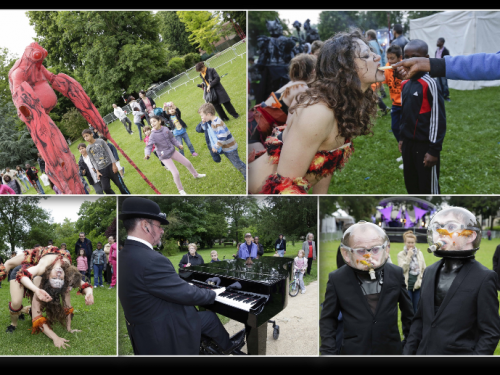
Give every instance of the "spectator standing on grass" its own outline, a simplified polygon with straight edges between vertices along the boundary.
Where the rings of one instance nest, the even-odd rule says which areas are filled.
[[[229,118],[222,107],[222,103],[229,114],[236,119],[239,115],[231,103],[228,95],[224,88],[220,82],[220,78],[218,74],[214,68],[207,68],[203,62],[198,62],[195,66],[196,71],[200,73],[200,77],[202,78],[202,84],[197,86],[202,88],[205,92],[210,92],[210,90],[215,90],[217,97],[216,101],[212,103],[214,107],[222,121],[229,121]]]
[[[102,247],[102,243],[98,242],[94,251],[91,258],[91,264],[94,271],[94,288],[99,287],[104,287],[103,282],[103,270],[106,265],[106,256]]]
[[[29,180],[26,175],[26,171],[23,169],[18,165],[17,167],[16,165],[16,170],[18,178],[25,184],[27,190],[26,191],[30,189],[32,186]]]
[[[313,260],[316,260],[316,247],[314,239],[314,235],[312,233],[308,233],[306,236],[306,241],[304,241],[302,248],[307,259],[307,274],[310,275]]]
[[[144,125],[149,125],[149,121],[148,120],[146,124],[144,124],[145,114],[141,109],[141,105],[137,102],[133,96],[129,96],[128,101],[129,99],[129,105],[132,110],[132,111],[134,118],[134,122],[135,124],[138,128],[139,133],[140,141],[142,141],[142,136],[141,127],[146,126]]]
[[[117,245],[115,241],[114,236],[110,236],[107,241],[112,241],[110,248],[109,262],[107,263],[110,263],[112,268],[112,274],[111,283],[109,289],[113,289],[116,285],[117,279]]]
[[[119,107],[115,104],[113,104],[114,111],[114,115],[120,120],[129,134],[133,134],[131,127],[132,124],[130,120],[126,115],[122,108]]]
[[[0,253],[0,266],[3,266],[4,260],[2,256],[1,255]],[[1,279],[0,281],[0,289],[1,287]]]
[[[40,171],[43,173],[41,174],[45,173],[45,162],[40,153],[37,153],[38,156],[37,161],[38,162],[40,167]]]
[[[451,101],[449,97],[450,96],[448,84],[447,79],[446,77],[436,77],[437,83],[438,81],[438,86],[442,93],[444,98],[444,100],[449,102]],[[435,58],[443,58],[450,55],[449,51],[445,46],[444,48],[445,39],[443,38],[439,38],[437,42],[437,47],[438,47],[435,53]]]
[[[249,258],[253,259],[257,258],[258,250],[257,246],[256,244],[252,242],[252,237],[250,233],[246,233],[245,236],[245,242],[244,242],[239,245],[238,252],[236,256],[239,259],[249,259]]]
[[[78,149],[81,155],[78,162],[80,173],[87,178],[89,184],[93,187],[97,194],[104,194],[101,184],[98,178],[94,168],[90,160],[90,158],[87,152],[85,143],[81,143],[78,145]]]
[[[139,102],[141,109],[142,112],[144,112],[146,120],[151,127],[150,121],[150,117],[154,116],[154,110],[156,107],[155,101],[153,99],[146,96],[146,92],[142,89],[139,93],[140,98],[141,98]]]
[[[121,166],[119,159],[118,153],[116,147],[111,143],[110,143],[108,139],[102,135],[100,137],[106,144],[110,149],[116,161],[116,165],[118,169],[121,176],[123,177],[124,175],[124,167]]]
[[[87,276],[90,283],[91,277],[91,266],[90,268],[91,263],[91,259],[93,251],[92,248],[92,242],[88,239],[85,237],[85,233],[84,232],[80,232],[79,237],[75,245],[75,256],[79,256],[80,252],[80,248],[83,248],[85,252],[85,255],[87,259]]]
[[[17,181],[20,187],[21,194],[25,193],[28,189],[23,186],[19,178],[18,179],[18,174],[17,170],[12,170],[8,167],[6,167],[6,175],[8,175],[11,177],[12,181]]]
[[[14,194],[21,194],[21,187],[19,183],[15,180],[10,177],[9,175],[5,174],[3,178],[5,185],[12,189],[14,192]]]
[[[499,244],[496,248],[493,258],[493,271],[495,271],[497,273],[498,277],[498,282],[497,289],[500,290],[500,246]]]
[[[275,250],[277,254],[281,257],[285,257],[284,256],[286,253],[286,241],[283,236],[283,234],[280,234],[278,239],[276,240],[275,245]]]
[[[110,251],[111,245],[114,241],[114,239],[111,235],[109,238],[108,236],[108,243],[104,245],[104,251],[106,255],[107,259],[106,268],[105,266],[104,273],[104,279],[107,284],[111,284],[111,279],[112,273],[111,269],[110,256]]]
[[[204,261],[201,255],[197,253],[197,245],[194,243],[190,243],[188,246],[188,253],[183,255],[178,267],[183,268],[189,267],[192,265],[199,265],[204,264]]]
[[[400,50],[404,51],[406,44],[410,41],[405,37],[403,35],[403,29],[401,24],[395,24],[393,28],[394,39],[391,43],[391,45],[397,45],[402,49]]]
[[[37,191],[37,193],[41,194],[45,194],[45,193],[39,180],[38,174],[38,170],[34,167],[31,167],[30,164],[26,164],[27,171],[26,172],[27,176],[30,180],[30,181]]]
[[[264,248],[262,244],[260,243],[259,242],[259,237],[257,236],[254,237],[254,242],[257,246],[258,250],[257,251],[257,258],[259,258],[263,256],[264,254]]]
[[[300,249],[298,253],[298,256],[294,258],[294,265],[293,263],[294,272],[298,273],[299,281],[299,285],[302,293],[303,295],[306,291],[306,290],[303,279],[305,273],[308,268],[308,263],[309,263],[307,258],[305,258],[305,254],[304,250]]]
[[[82,248],[80,248],[79,253],[80,254],[77,258],[77,267],[82,276],[82,281],[86,282],[85,281],[85,276],[87,272],[88,268],[87,259],[85,255],[85,250]]]

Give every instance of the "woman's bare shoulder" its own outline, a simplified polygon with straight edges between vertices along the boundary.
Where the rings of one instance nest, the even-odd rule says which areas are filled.
[[[335,119],[333,111],[326,105],[320,102],[306,107],[301,107],[297,108],[295,117],[294,121],[295,125],[301,128],[306,128],[310,131],[324,131],[329,133],[335,125]]]

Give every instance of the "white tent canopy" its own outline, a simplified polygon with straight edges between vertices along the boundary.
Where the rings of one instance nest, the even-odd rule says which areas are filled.
[[[450,52],[450,56],[465,55],[477,53],[495,53],[500,51],[500,11],[446,11],[422,18],[410,20],[410,39],[420,39],[426,42],[429,47],[429,57],[435,56],[437,38],[442,37],[445,39],[445,46]],[[472,90],[484,87],[500,86],[500,80],[490,81],[472,81],[448,80],[449,87],[454,89],[463,90]]]

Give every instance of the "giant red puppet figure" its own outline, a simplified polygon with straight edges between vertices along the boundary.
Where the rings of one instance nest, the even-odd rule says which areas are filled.
[[[76,161],[59,129],[47,114],[57,105],[57,98],[53,88],[70,99],[79,111],[89,123],[106,137],[111,138],[107,127],[101,116],[80,84],[72,78],[62,73],[56,75],[48,71],[42,64],[48,53],[38,44],[34,42],[27,46],[23,55],[14,65],[9,72],[9,83],[13,101],[18,111],[19,118],[25,122],[36,146],[46,163],[46,172],[54,184],[65,194],[86,194],[79,176]]]

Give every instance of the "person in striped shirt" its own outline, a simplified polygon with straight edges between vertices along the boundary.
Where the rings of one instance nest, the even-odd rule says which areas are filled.
[[[401,95],[402,113],[400,129],[399,148],[403,158],[405,186],[409,194],[440,194],[439,178],[440,170],[440,154],[446,131],[446,116],[443,95],[437,86],[437,82],[427,73],[423,72],[415,75],[401,83]],[[403,58],[408,59],[415,57],[428,57],[428,45],[422,40],[414,39],[405,46]]]
[[[220,162],[220,154],[224,154],[226,156],[236,169],[240,171],[246,182],[246,164],[240,160],[237,150],[238,146],[233,136],[223,121],[219,117],[215,116],[215,107],[210,103],[205,103],[199,108],[198,112],[201,117],[202,123],[200,124],[203,131],[207,131],[209,140],[207,144],[213,155],[218,156],[218,161],[213,157],[214,161]]]

